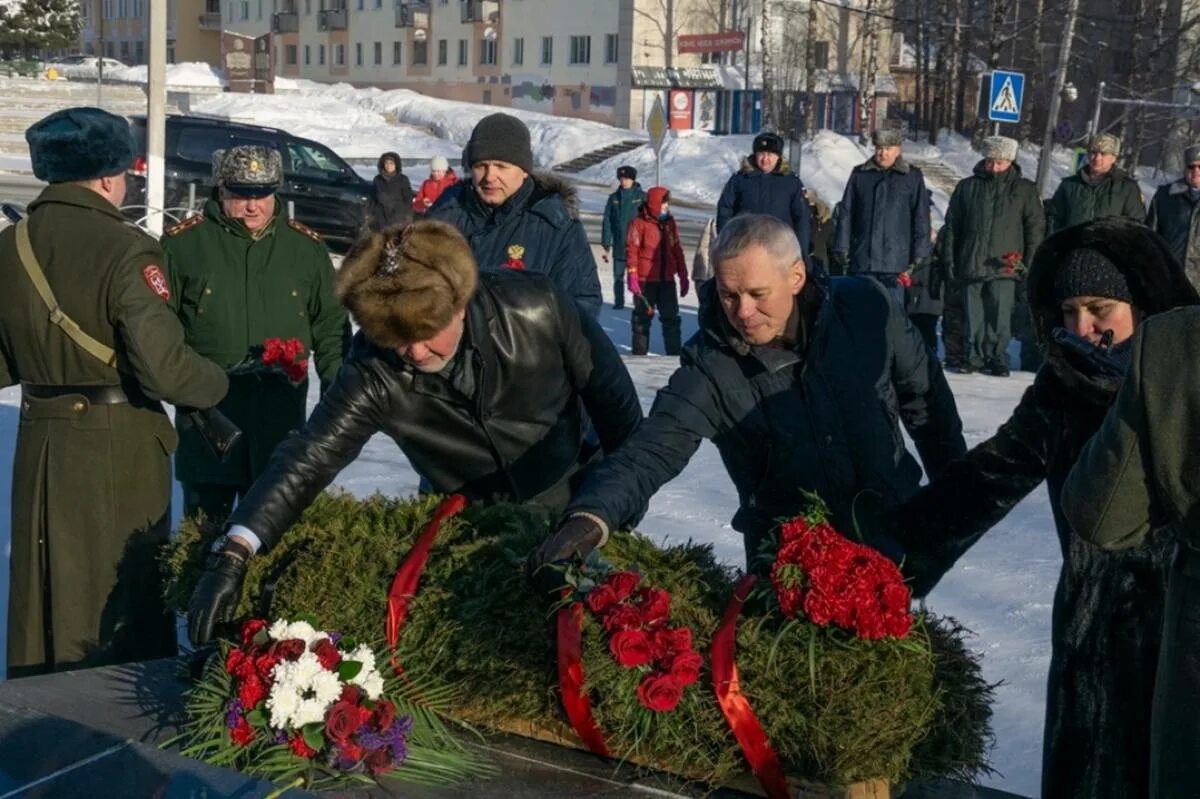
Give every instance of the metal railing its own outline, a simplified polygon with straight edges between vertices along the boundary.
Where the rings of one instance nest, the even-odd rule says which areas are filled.
[[[299,15],[294,12],[280,12],[272,15],[271,28],[273,33],[296,33],[299,29]]]
[[[318,31],[325,31],[346,30],[348,26],[348,16],[345,8],[320,11],[318,15]]]

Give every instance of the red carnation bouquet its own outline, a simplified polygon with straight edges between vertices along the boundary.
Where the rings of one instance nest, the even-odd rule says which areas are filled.
[[[907,636],[914,620],[909,610],[911,594],[898,567],[887,557],[870,547],[850,541],[839,533],[828,523],[824,506],[815,501],[811,511],[783,523],[779,531],[778,549],[770,573],[775,598],[782,613],[789,619],[802,616],[818,626],[834,625],[849,631],[860,639],[876,640],[888,637],[901,639]]]
[[[1027,268],[1023,259],[1023,254],[1014,250],[1003,255],[1001,260],[1005,273],[1009,275],[1023,276],[1027,272]]]
[[[299,385],[308,378],[309,353],[306,345],[298,337],[285,338],[271,337],[264,340],[262,344],[251,348],[249,357],[228,371],[232,374],[280,375],[284,377],[293,385]]]
[[[694,649],[690,627],[670,626],[671,595],[658,587],[640,586],[641,576],[633,571],[611,571],[604,580],[586,593],[584,604],[601,625],[608,638],[608,650],[615,661],[623,668],[640,670],[643,675],[637,689],[638,701],[653,712],[668,712],[677,708],[685,689],[699,680],[703,657]]]

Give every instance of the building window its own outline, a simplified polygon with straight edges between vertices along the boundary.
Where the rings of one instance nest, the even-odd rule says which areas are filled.
[[[263,5],[262,0],[258,0],[257,7],[257,19],[262,21],[263,15]]]
[[[325,65],[325,45],[321,43],[318,47],[318,65]]]
[[[241,20],[245,21],[249,19],[249,0],[242,0],[241,5]]]
[[[605,64],[614,64],[618,62],[619,58],[619,40],[617,34],[606,34],[605,41]]]
[[[829,41],[818,41],[814,43],[814,67],[817,69],[828,69],[829,55]]]
[[[375,4],[374,6],[377,10],[382,8],[382,0],[375,0]]]
[[[402,62],[402,42],[398,41],[393,41],[393,48],[392,61],[393,65],[400,65]]]
[[[311,45],[304,45],[304,62],[305,66],[311,65]]]
[[[546,36],[541,39],[541,65],[551,65],[553,62],[553,37]]]
[[[523,65],[524,59],[524,38],[515,38],[513,42],[512,65],[517,66]]]
[[[355,65],[359,67],[363,66],[363,48],[362,43],[355,43]]]
[[[144,41],[138,40],[135,44],[135,63],[140,64],[144,63]]]
[[[373,62],[375,66],[381,66],[383,62],[382,57],[382,42],[375,42],[373,52]]]
[[[340,44],[335,46],[335,66],[345,66],[345,46]]]
[[[127,62],[130,60],[129,41],[122,41],[120,48],[121,56],[121,60]]]
[[[297,52],[298,48],[297,45],[285,45],[284,49],[285,57],[285,64],[289,66],[293,66],[297,65]]]
[[[590,64],[590,36],[570,36],[570,58],[569,63],[573,65],[579,65]]]
[[[496,42],[494,38],[485,38],[480,41],[480,53],[479,64],[492,66],[496,65],[497,58],[496,47]]]
[[[423,41],[413,41],[413,47],[412,64],[415,66],[423,66],[427,65],[427,42]]]
[[[364,0],[357,0],[357,10],[359,11],[363,11],[364,9]]]
[[[438,42],[438,48],[437,63],[440,67],[446,65],[448,60],[448,43],[446,39],[440,39]]]
[[[464,39],[460,39],[458,42],[458,57],[457,62],[458,66],[463,67],[468,66],[468,40]]]

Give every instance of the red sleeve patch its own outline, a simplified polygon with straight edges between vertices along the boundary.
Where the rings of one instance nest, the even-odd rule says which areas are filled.
[[[148,287],[164,301],[169,301],[171,296],[168,282],[162,270],[158,265],[151,264],[144,267],[142,271],[142,276]]]

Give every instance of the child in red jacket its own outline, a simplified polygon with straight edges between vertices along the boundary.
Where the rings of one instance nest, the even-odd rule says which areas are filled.
[[[632,318],[632,351],[636,356],[648,353],[650,325],[656,310],[659,315],[667,355],[678,355],[681,347],[681,323],[678,307],[678,297],[687,295],[689,288],[688,274],[675,220],[669,213],[670,193],[665,187],[657,186],[647,191],[647,198],[628,227],[626,237],[627,283],[634,300]],[[675,281],[676,275],[680,280],[678,296]]]
[[[430,177],[424,180],[419,190],[413,199],[413,211],[419,215],[426,213],[433,205],[444,191],[458,182],[456,174],[450,169],[447,159],[442,156],[435,156],[431,161],[431,172]]]

